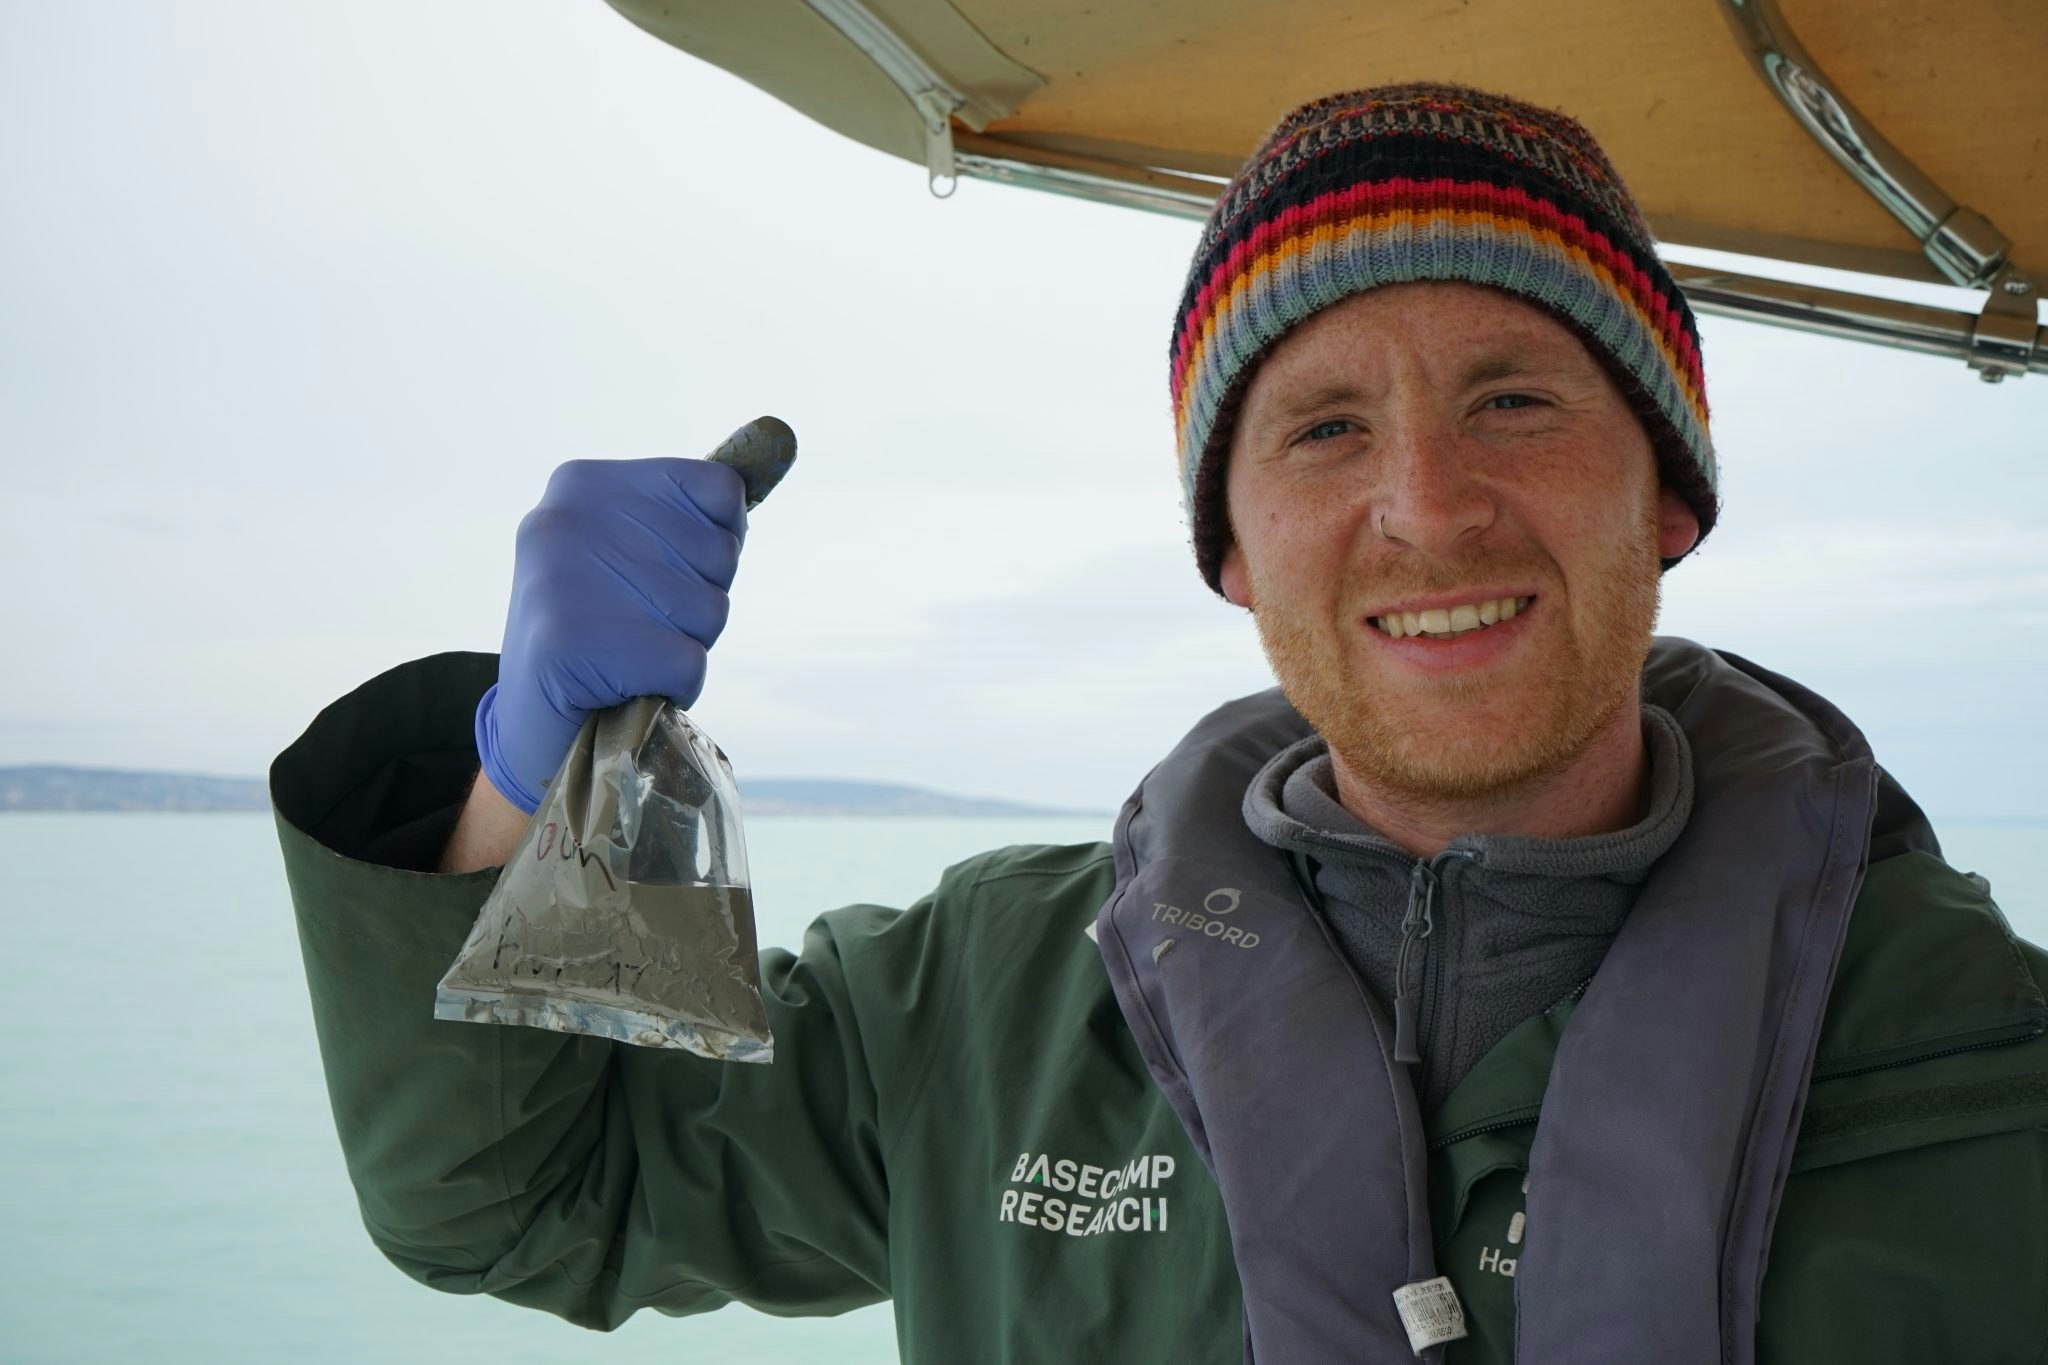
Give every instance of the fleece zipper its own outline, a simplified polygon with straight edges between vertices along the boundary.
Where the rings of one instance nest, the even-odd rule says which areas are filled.
[[[1408,899],[1401,923],[1402,937],[1397,954],[1395,977],[1395,1028],[1394,1061],[1414,1065],[1421,1063],[1420,1039],[1425,972],[1433,987],[1429,997],[1433,1006],[1441,997],[1441,967],[1429,961],[1428,940],[1434,931],[1436,898],[1442,882],[1442,868],[1447,860],[1459,859],[1476,863],[1481,859],[1477,850],[1446,849],[1430,858],[1417,859],[1411,869]]]

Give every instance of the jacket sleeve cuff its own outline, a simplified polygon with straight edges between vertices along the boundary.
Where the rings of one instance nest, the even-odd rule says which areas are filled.
[[[480,697],[496,681],[497,655],[453,651],[410,662],[379,675],[325,708],[270,767],[270,792],[278,821],[333,853],[360,862],[413,871],[432,871],[445,847],[478,769],[472,720]]]

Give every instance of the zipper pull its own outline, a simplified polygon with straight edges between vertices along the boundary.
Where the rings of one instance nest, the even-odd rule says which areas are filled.
[[[957,169],[950,117],[968,105],[967,96],[912,48],[883,18],[870,9],[871,0],[806,0],[808,8],[861,51],[912,103],[924,128],[928,186],[934,197],[948,198],[957,186]]]
[[[1422,974],[1418,964],[1411,970],[1411,958],[1419,951],[1426,951],[1423,942],[1433,928],[1432,906],[1434,877],[1427,861],[1418,860],[1412,870],[1409,897],[1401,925],[1402,937],[1397,956],[1394,1007],[1395,1020],[1394,1061],[1415,1065],[1421,1061],[1419,1046],[1419,1022]]]
[[[947,89],[931,88],[916,93],[913,101],[925,126],[928,188],[934,198],[950,198],[957,186],[957,170],[951,128],[952,114],[961,106],[962,100]]]
[[[1395,1029],[1394,1060],[1400,1063],[1418,1064],[1421,1060],[1417,1035],[1420,988],[1412,994],[1404,993],[1397,995],[1395,1002]]]

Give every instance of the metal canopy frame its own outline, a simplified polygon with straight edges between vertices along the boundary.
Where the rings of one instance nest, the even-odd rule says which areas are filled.
[[[1890,142],[1839,91],[1799,42],[1773,0],[1715,0],[1756,71],[1804,129],[1913,236],[1940,274],[1956,285],[1983,291],[1986,301],[1978,313],[1920,305],[1847,291],[1671,262],[1667,266],[1697,311],[1962,360],[1988,382],[2048,370],[2048,328],[2039,323],[2036,279],[2013,260],[2013,243],[1986,218],[1957,202]],[[1224,183],[1220,179],[1057,152],[968,131],[953,122],[966,100],[858,0],[806,0],[810,7],[864,50],[916,106],[926,131],[927,171],[933,194],[950,195],[960,175],[1197,220],[1205,219]]]
[[[2013,243],[1985,217],[1959,204],[1886,139],[1832,84],[1797,39],[1773,0],[1721,0],[1722,11],[1760,76],[1817,142],[1920,242],[1924,253],[1953,284],[1987,290],[1986,304],[1969,328],[1964,358],[1989,383],[2036,368],[2048,372],[2048,329],[2038,326],[2035,282],[2011,260]],[[1887,319],[1872,339],[1887,340],[1895,334]],[[1953,320],[1969,319],[1969,314],[1953,313]]]

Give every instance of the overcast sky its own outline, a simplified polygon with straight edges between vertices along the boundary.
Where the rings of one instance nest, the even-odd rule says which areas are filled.
[[[255,773],[328,701],[383,669],[427,652],[497,647],[517,521],[564,458],[701,454],[757,412],[784,415],[803,442],[799,469],[757,516],[699,714],[741,774],[863,777],[1110,809],[1190,723],[1218,700],[1270,683],[1248,619],[1207,594],[1191,563],[1173,475],[1164,352],[1195,225],[970,181],[945,203],[927,196],[922,169],[861,148],[631,27],[599,2],[293,5],[0,0],[0,642],[0,759]],[[1663,629],[1743,653],[1828,695],[1866,728],[1881,759],[1939,816],[2047,817],[2048,377],[1986,387],[1960,364],[1708,319],[1703,342],[1727,507],[1719,530],[1669,581]]]

